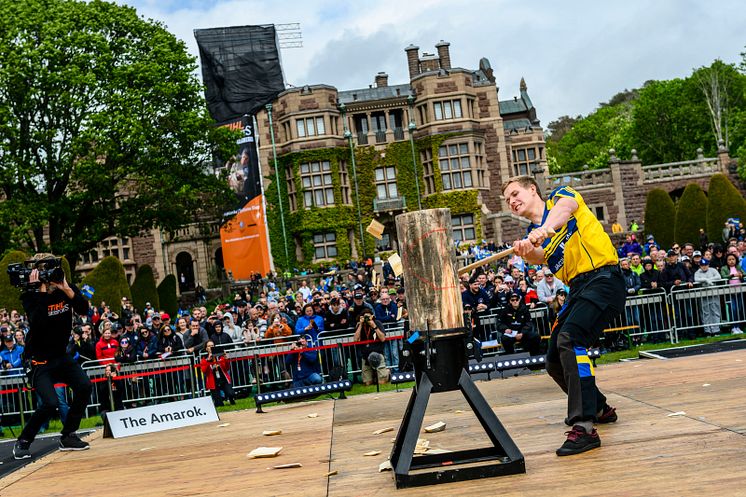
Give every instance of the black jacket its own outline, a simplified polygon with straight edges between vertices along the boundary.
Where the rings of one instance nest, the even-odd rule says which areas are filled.
[[[666,290],[670,290],[674,285],[676,280],[680,280],[680,283],[693,282],[693,277],[686,269],[683,264],[679,263],[672,264],[666,263],[666,264],[660,275],[661,284]]]
[[[513,306],[509,305],[500,312],[497,325],[500,332],[503,333],[509,329],[524,334],[531,334],[533,329],[531,319],[529,308],[524,304],[522,302],[516,310]]]
[[[80,293],[76,286],[69,284],[75,294],[71,300],[62,290],[56,290],[51,293],[30,291],[22,294],[21,299],[25,311],[29,319],[30,327],[26,340],[24,355],[26,359],[46,360],[60,357],[66,354],[67,347],[72,329],[73,313],[80,315],[87,315],[89,308],[89,303]]]
[[[652,270],[643,272],[639,275],[641,283],[643,289],[652,289],[652,285],[651,283],[655,282],[658,288],[662,288],[660,278],[660,272],[654,269]]]

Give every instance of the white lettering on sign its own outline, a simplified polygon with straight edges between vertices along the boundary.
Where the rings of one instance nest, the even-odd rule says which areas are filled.
[[[211,398],[207,396],[193,399],[132,409],[111,412],[107,414],[106,418],[114,438],[120,438],[135,435],[154,432],[211,422],[220,421]]]

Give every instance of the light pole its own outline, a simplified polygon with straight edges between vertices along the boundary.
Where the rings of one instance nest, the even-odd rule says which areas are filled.
[[[415,99],[414,95],[409,95],[407,99],[409,106],[409,115],[410,119],[408,124],[410,144],[412,155],[414,174],[416,189],[418,210],[422,210],[418,173],[413,135],[416,128],[416,124],[414,118],[414,103]]]
[[[357,217],[360,235],[361,245],[363,256],[363,260],[366,256],[366,251],[362,223],[358,184],[356,172],[356,165],[352,134],[347,125],[346,117],[345,110],[346,112],[346,107],[344,103],[340,103],[338,107],[342,116],[344,134],[344,138],[348,140],[351,156],[351,162],[355,191],[355,195],[357,211]]]
[[[269,119],[269,124],[273,156],[278,198],[278,202],[280,213],[282,232],[284,245],[285,259],[285,270],[287,271],[290,263],[289,256],[286,231],[283,204],[281,194],[280,183],[281,179],[280,177],[277,159],[275,139],[272,116],[272,104],[270,103],[265,106]]]

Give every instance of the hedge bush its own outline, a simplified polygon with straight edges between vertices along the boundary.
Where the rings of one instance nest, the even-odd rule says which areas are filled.
[[[136,310],[141,311],[145,308],[145,304],[149,302],[153,308],[158,310],[161,308],[159,302],[159,295],[157,291],[153,272],[151,266],[145,264],[138,268],[135,279],[130,289],[132,296],[132,302]]]
[[[18,310],[19,312],[23,313],[22,306],[20,299],[21,292],[16,288],[10,285],[9,277],[7,273],[7,269],[10,264],[24,262],[28,257],[24,252],[18,251],[10,251],[0,261],[0,308],[4,308],[9,312],[14,309]]]
[[[176,277],[174,275],[168,274],[158,286],[157,289],[161,309],[169,314],[172,318],[172,322],[175,322],[175,317],[178,311],[178,299],[176,291],[177,285]]]
[[[644,229],[646,235],[652,234],[662,248],[668,248],[673,244],[674,238],[674,222],[676,211],[673,201],[670,196],[665,190],[659,189],[653,189],[648,192],[645,209]]]
[[[113,256],[103,258],[92,272],[87,275],[83,280],[83,285],[87,284],[93,287],[95,291],[92,301],[95,305],[99,305],[104,300],[114,313],[121,314],[121,298],[126,296],[128,299],[132,299],[129,285],[126,278],[124,268],[119,259]]]
[[[721,243],[724,224],[728,218],[739,218],[742,222],[746,222],[746,202],[738,189],[732,183],[728,177],[721,173],[712,176],[709,183],[708,192],[707,231],[710,242]]]
[[[679,200],[676,208],[675,227],[675,241],[680,244],[689,242],[697,246],[699,241],[699,228],[707,229],[707,212],[708,200],[706,195],[697,183],[688,184]]]

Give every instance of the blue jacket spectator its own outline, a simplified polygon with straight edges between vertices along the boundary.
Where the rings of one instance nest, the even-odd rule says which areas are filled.
[[[642,256],[643,251],[641,246],[636,240],[634,235],[628,235],[625,242],[620,249],[619,252],[620,257],[627,257],[631,253],[635,253]]]
[[[321,384],[323,380],[320,373],[320,367],[319,354],[317,350],[306,350],[308,344],[305,336],[301,335],[298,342],[293,347],[293,353],[287,355],[285,361],[287,369],[289,370],[293,380],[292,387],[298,387]]]
[[[0,351],[0,359],[2,363],[3,370],[13,369],[22,367],[22,358],[24,350],[24,347],[20,345],[16,345],[12,335],[4,336],[4,343],[6,348]]]
[[[139,329],[139,334],[136,345],[136,353],[138,360],[144,360],[156,358],[156,356],[158,349],[158,340],[157,335],[151,332],[148,328],[143,326],[143,327]]]
[[[298,318],[295,327],[295,333],[302,336],[305,335],[310,335],[314,344],[316,341],[319,333],[324,330],[324,322],[322,317],[314,313],[313,305],[307,303],[303,308],[303,315]]]

